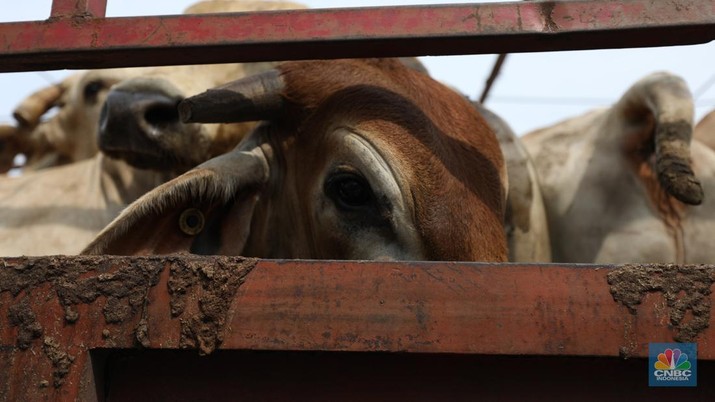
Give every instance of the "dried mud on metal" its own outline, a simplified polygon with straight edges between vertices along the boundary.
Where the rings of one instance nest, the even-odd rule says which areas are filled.
[[[65,328],[80,322],[83,318],[76,306],[87,304],[100,305],[105,324],[120,324],[131,320],[137,323],[133,334],[136,344],[146,347],[151,345],[151,319],[147,318],[150,290],[159,284],[163,271],[169,269],[167,292],[169,296],[171,317],[180,321],[180,348],[197,348],[200,354],[209,354],[221,344],[227,315],[237,291],[258,260],[238,257],[219,257],[175,256],[149,257],[113,257],[101,256],[17,258],[4,260],[5,266],[0,268],[0,294],[9,293],[13,299],[5,317],[0,317],[0,327],[6,325],[17,328],[16,347],[25,351],[36,342],[42,342],[40,347],[53,366],[53,385],[57,388],[61,386],[74,360],[67,352],[72,345],[62,336],[42,327],[63,319]],[[36,294],[48,295],[48,288],[64,313],[62,317],[43,317],[43,305],[54,300],[37,300]],[[114,341],[111,331],[101,325],[94,325],[109,347]]]
[[[711,310],[711,287],[715,279],[715,267],[702,265],[644,264],[630,264],[614,269],[607,277],[613,299],[626,306],[633,315],[637,315],[637,307],[648,293],[660,293],[665,301],[670,324],[675,333],[674,340],[678,342],[693,342],[700,332],[709,326]]]

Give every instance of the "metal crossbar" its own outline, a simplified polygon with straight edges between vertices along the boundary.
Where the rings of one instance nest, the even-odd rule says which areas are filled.
[[[462,399],[476,396],[520,400],[536,397],[599,400],[660,397],[646,388],[644,357],[650,341],[697,340],[702,374],[715,369],[715,321],[710,312],[715,266],[699,267],[493,264],[428,262],[414,263],[243,260],[239,258],[186,256],[165,258],[75,257],[0,258],[0,400],[119,400],[195,398],[309,399],[374,399],[375,394],[394,399]],[[54,0],[49,20],[0,24],[0,71],[16,71],[319,58],[467,54],[652,46],[703,43],[715,39],[715,3],[711,0],[606,0],[393,7],[120,18],[105,18],[107,0]],[[694,400],[715,393],[715,384],[702,376],[699,390],[690,390]],[[185,347],[216,355],[185,365],[195,356],[177,353]],[[224,354],[233,351],[282,350],[279,359],[267,354]],[[316,351],[367,352],[370,360],[350,354],[308,354]],[[406,375],[391,381],[389,367]],[[126,349],[142,349],[143,355],[127,355]],[[323,368],[317,378],[305,373]]]
[[[119,18],[103,18],[107,0],[54,0],[50,20],[0,24],[0,71],[24,71],[63,68],[86,68],[302,59],[383,56],[417,56],[656,46],[704,43],[715,39],[715,4],[710,0],[600,0],[530,1],[526,2],[311,10]]]

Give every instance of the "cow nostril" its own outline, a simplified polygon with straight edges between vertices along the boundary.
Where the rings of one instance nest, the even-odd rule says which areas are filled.
[[[157,104],[147,108],[144,114],[144,118],[148,124],[158,128],[162,128],[179,123],[180,121],[177,106],[176,104]]]

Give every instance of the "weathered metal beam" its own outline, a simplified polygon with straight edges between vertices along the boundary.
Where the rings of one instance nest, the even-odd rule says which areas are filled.
[[[576,266],[424,262],[412,263],[249,260],[234,257],[173,256],[138,258],[114,257],[73,257],[5,258],[0,261],[0,399],[17,400],[25,398],[29,389],[40,399],[92,391],[97,373],[90,368],[89,351],[132,348],[164,350],[191,349],[205,355],[218,350],[255,350],[355,352],[391,352],[466,355],[646,357],[648,342],[697,341],[699,360],[715,360],[715,321],[710,313],[715,266]]]
[[[710,0],[596,0],[590,1],[567,0],[556,2],[549,1],[428,6],[385,7],[356,9],[311,10],[183,16],[154,16],[131,18],[82,19],[60,18],[37,22],[0,23],[0,71],[22,71],[64,68],[97,68],[101,67],[323,58],[468,54],[655,46],[702,43],[715,39],[715,4]]]
[[[81,18],[103,18],[106,12],[107,0],[53,0],[50,18],[57,18],[77,17]]]

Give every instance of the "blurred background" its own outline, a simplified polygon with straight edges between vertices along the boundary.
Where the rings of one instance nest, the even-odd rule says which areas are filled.
[[[492,88],[486,105],[506,119],[519,135],[582,113],[590,109],[611,105],[634,82],[651,72],[664,70],[680,75],[687,81],[696,100],[696,120],[715,108],[715,42],[702,45],[655,48],[509,54],[498,79]],[[496,55],[422,57],[421,59],[436,79],[458,88],[473,99],[478,99],[496,59]],[[37,89],[62,79],[69,71],[56,71],[17,73],[0,73],[0,86],[4,95],[0,98],[0,122],[10,122],[12,110],[20,99]],[[108,17],[173,14],[178,14],[196,0],[109,0],[107,10]],[[381,6],[415,4],[475,3],[477,1],[442,0],[303,0],[302,3],[312,8]],[[0,16],[0,22],[47,19],[51,8],[51,0],[24,0],[6,6]]]

